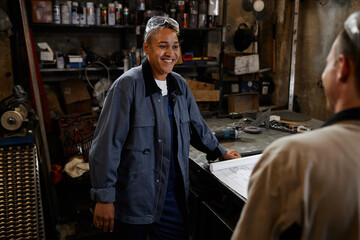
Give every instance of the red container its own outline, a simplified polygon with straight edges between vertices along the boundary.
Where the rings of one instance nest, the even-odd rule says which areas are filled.
[[[182,26],[183,28],[187,28],[188,26],[188,14],[187,13],[183,13],[182,16]]]

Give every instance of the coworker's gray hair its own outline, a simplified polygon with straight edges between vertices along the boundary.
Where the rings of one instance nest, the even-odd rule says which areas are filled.
[[[360,11],[357,12],[355,12],[348,17],[344,23],[344,30],[338,35],[339,43],[338,49],[336,51],[337,55],[342,54],[353,61],[355,65],[355,72],[357,80],[357,90],[360,95]]]

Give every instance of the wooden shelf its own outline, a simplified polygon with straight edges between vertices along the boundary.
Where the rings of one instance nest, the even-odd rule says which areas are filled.
[[[98,29],[96,30],[103,29],[128,29],[132,30],[136,29],[137,25],[90,25],[70,24],[64,24],[44,23],[32,23],[32,27],[35,28],[39,29],[44,28],[44,29],[53,28],[65,28],[67,29],[72,28],[93,29]],[[184,28],[180,27],[180,31],[221,31],[223,26],[219,26],[215,28]],[[145,29],[145,25],[143,25],[139,27],[143,30]]]
[[[190,65],[191,64],[187,64],[175,65],[174,68],[180,68],[178,69],[189,68],[197,68],[195,67],[202,68],[219,68],[219,64],[218,63],[212,64],[197,63]]]
[[[134,25],[90,25],[70,24],[63,24],[45,23],[34,23],[32,24],[33,28],[41,29],[42,28],[46,29],[53,28],[67,28],[65,29],[74,28],[93,29],[132,29],[132,30],[136,28],[136,26]]]
[[[85,70],[85,68],[65,68],[61,69],[55,68],[42,68],[41,67],[40,72],[46,73],[59,72],[72,72],[85,71]],[[107,70],[103,67],[88,67],[86,70],[89,71],[96,71]],[[111,71],[116,70],[120,70],[118,71],[125,69],[122,67],[109,67],[107,68]]]

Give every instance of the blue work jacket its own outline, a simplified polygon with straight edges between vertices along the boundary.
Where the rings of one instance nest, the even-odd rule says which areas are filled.
[[[89,156],[91,181],[92,186],[91,197],[95,202],[115,202],[115,218],[125,223],[134,224],[149,224],[160,219],[166,195],[170,164],[171,132],[168,114],[168,100],[172,103],[176,132],[175,159],[178,161],[184,188],[185,199],[188,197],[189,175],[189,151],[190,143],[196,148],[206,153],[208,159],[215,159],[226,153],[225,149],[221,146],[204,121],[187,83],[179,74],[172,72],[167,76],[168,96],[162,96],[161,91],[154,80],[149,62],[145,59],[140,67],[134,67],[122,75],[114,82],[109,91],[99,118]]]

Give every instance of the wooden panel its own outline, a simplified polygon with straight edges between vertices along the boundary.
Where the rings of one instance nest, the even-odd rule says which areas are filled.
[[[12,63],[10,44],[10,40],[8,36],[7,32],[0,32],[0,51],[1,55],[0,60],[0,100],[12,94],[13,84]],[[8,73],[11,76],[7,76]]]
[[[259,108],[259,94],[256,92],[249,92],[251,93],[246,93],[232,94],[228,95],[228,110],[230,114],[232,112],[237,113],[242,113],[253,110],[258,110]]]
[[[220,91],[218,90],[192,90],[193,95],[195,99],[197,102],[206,101],[219,101],[220,97]]]
[[[187,79],[186,81],[187,81],[191,90],[213,90],[215,89],[215,85],[210,83],[201,82]]]

